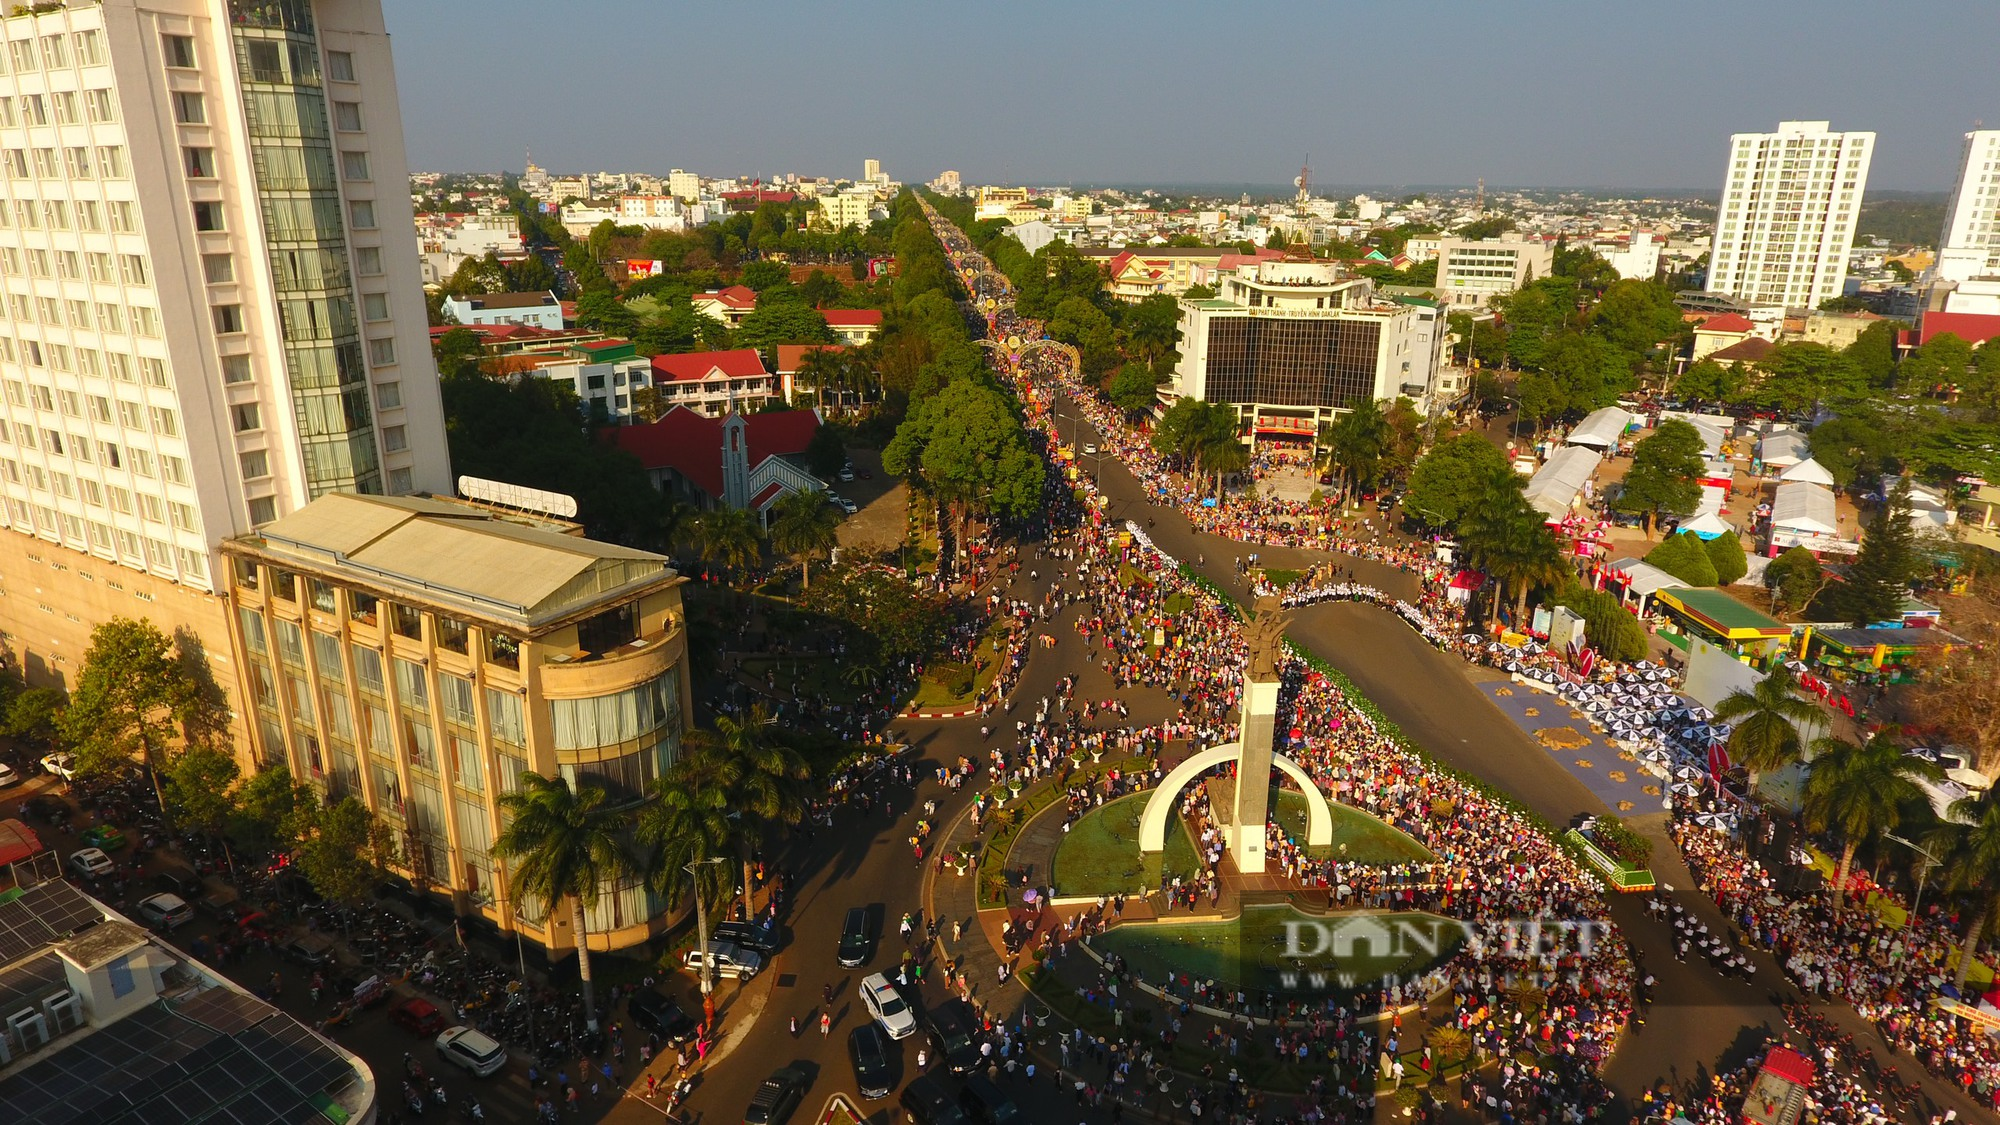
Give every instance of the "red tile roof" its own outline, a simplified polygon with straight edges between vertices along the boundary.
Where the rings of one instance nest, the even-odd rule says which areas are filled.
[[[1721,362],[1741,362],[1754,363],[1762,359],[1776,349],[1776,345],[1766,339],[1759,337],[1751,337],[1710,353],[1705,358]]]
[[[1710,318],[1697,326],[1696,331],[1727,334],[1748,334],[1756,331],[1756,325],[1747,318],[1738,314],[1730,313]]]
[[[782,344],[776,346],[777,374],[796,373],[803,364],[806,355],[815,351],[839,351],[846,350],[846,345],[804,345]]]
[[[830,327],[849,327],[880,326],[883,321],[883,311],[876,309],[825,309],[820,310]]]
[[[1977,345],[1991,338],[2000,337],[2000,315],[1934,311],[1923,314],[1920,324],[1920,343],[1927,342],[1935,336],[1947,333],[1953,334],[1970,343]]]
[[[722,376],[735,378],[759,376],[768,374],[757,351],[753,349],[732,349],[734,350],[655,355],[652,360],[652,367],[658,374],[657,382],[695,381],[707,378],[718,369]]]
[[[743,285],[732,285],[719,290],[705,291],[694,295],[692,300],[697,301],[707,300],[720,303],[730,308],[741,309],[754,309],[757,302],[757,293]]]
[[[705,416],[684,406],[677,406],[651,424],[616,427],[611,433],[619,447],[635,455],[646,469],[672,468],[709,496],[719,498],[723,495],[722,452],[723,419]],[[753,471],[771,456],[794,456],[804,453],[820,423],[812,410],[767,412],[744,415],[748,448],[748,467]]]

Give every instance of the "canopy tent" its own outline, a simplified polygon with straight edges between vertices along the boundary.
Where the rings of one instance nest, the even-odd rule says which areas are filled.
[[[1830,487],[1834,485],[1834,479],[1828,471],[1813,458],[1807,457],[1784,471],[1779,479],[1784,482],[1801,482]]]
[[[1525,494],[1528,501],[1550,521],[1559,520],[1569,512],[1576,498],[1602,461],[1602,454],[1588,447],[1571,445],[1558,449],[1526,485]]]
[[[1636,557],[1627,557],[1611,564],[1611,569],[1622,575],[1628,595],[1635,597],[1648,597],[1660,590],[1688,586],[1686,582],[1667,572]]]
[[[1782,482],[1776,490],[1772,507],[1771,524],[1774,531],[1781,530],[1802,534],[1833,536],[1838,530],[1834,496],[1828,488],[1816,483],[1801,480]]]
[[[1711,540],[1727,534],[1736,534],[1737,528],[1725,521],[1715,511],[1706,511],[1698,514],[1680,523],[1678,529],[1682,532],[1690,532],[1705,540]]]
[[[1615,406],[1602,408],[1592,412],[1569,433],[1566,443],[1573,446],[1591,446],[1605,451],[1614,447],[1636,417],[1632,413]]]
[[[1810,447],[1804,435],[1794,430],[1773,430],[1762,438],[1759,445],[1759,458],[1765,466],[1784,470],[1810,459]]]

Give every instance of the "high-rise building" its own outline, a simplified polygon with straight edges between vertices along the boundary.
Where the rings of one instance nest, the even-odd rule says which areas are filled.
[[[700,199],[700,186],[698,174],[680,169],[672,169],[668,178],[669,193],[682,201],[692,203]]]
[[[1964,152],[1959,176],[1940,237],[1938,254],[1932,273],[1937,280],[1958,283],[1975,277],[2000,275],[2000,130],[1976,130],[1965,134]]]
[[[112,615],[143,616],[201,639],[226,687],[232,682],[220,609],[219,544],[334,492],[451,491],[440,395],[430,353],[394,71],[379,0],[68,0],[0,18],[0,158],[10,195],[0,225],[0,495],[5,499],[0,564],[0,634],[34,679],[58,682],[74,672],[91,627]]]
[[[1549,276],[1553,267],[1553,247],[1540,239],[1493,239],[1476,240],[1447,238],[1439,240],[1437,287],[1453,305],[1463,307],[1484,306],[1494,297],[1512,293],[1536,278]]]
[[[872,158],[864,159],[864,167],[863,182],[872,184],[879,182],[884,178],[881,171],[880,160]]]
[[[1831,132],[1827,121],[1785,121],[1774,132],[1734,134],[1717,217],[1706,289],[1750,304],[1811,309],[1841,292],[1876,134],[1872,132]]]

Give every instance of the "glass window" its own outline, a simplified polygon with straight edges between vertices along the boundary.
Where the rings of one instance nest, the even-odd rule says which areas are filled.
[[[526,743],[523,709],[521,699],[517,694],[490,687],[484,689],[491,737],[497,742],[516,747],[525,747]]]
[[[342,51],[329,51],[327,55],[327,73],[334,81],[355,82],[352,53]]]
[[[341,643],[337,636],[315,632],[311,636],[314,658],[321,678],[337,683],[344,682],[345,677],[341,656]]]
[[[356,682],[361,691],[377,696],[386,695],[380,654],[374,650],[358,644],[352,644],[350,650],[355,668]]]
[[[379,600],[373,595],[351,589],[348,596],[351,619],[371,624],[375,623]]]
[[[336,600],[335,587],[327,581],[316,578],[308,578],[308,590],[311,604],[317,610],[328,613],[336,613]]]
[[[372,200],[352,200],[350,204],[350,214],[353,226],[357,229],[373,229],[377,226]]]
[[[678,679],[671,671],[643,685],[612,695],[587,699],[550,701],[555,743],[557,750],[581,750],[633,741],[659,728],[679,725]]]
[[[406,708],[427,711],[429,707],[428,675],[425,669],[417,663],[399,658],[393,658],[400,701]]]
[[[225,384],[238,384],[251,382],[253,375],[250,359],[247,355],[223,356],[220,363]]]
[[[486,660],[490,663],[518,670],[520,643],[519,639],[503,634],[489,632],[486,636],[487,648]]]
[[[186,174],[191,178],[213,178],[215,174],[215,162],[213,149],[204,147],[187,147],[183,149]]]
[[[205,281],[210,284],[220,284],[234,282],[233,263],[232,255],[225,253],[201,255]]]
[[[354,253],[356,273],[363,276],[376,276],[382,274],[380,247],[358,247]]]
[[[334,115],[334,127],[339,131],[357,132],[362,130],[362,118],[360,104],[353,102],[335,101],[333,105]]]
[[[247,480],[261,479],[270,476],[267,453],[261,449],[243,453],[240,459],[243,476]]]
[[[354,181],[365,181],[370,179],[368,156],[367,152],[346,151],[341,154],[342,175],[344,179]]]
[[[242,608],[238,611],[245,646],[251,652],[261,654],[267,652],[267,641],[262,617],[254,609]],[[243,584],[255,589],[255,581]]]
[[[280,618],[276,620],[276,634],[280,658],[288,665],[303,667],[304,661],[304,634],[297,623]]]
[[[438,614],[434,619],[436,630],[436,643],[440,647],[459,654],[468,653],[469,627],[464,621]]]
[[[204,98],[200,92],[173,92],[171,98],[176,122],[184,124],[206,124],[206,119]]]
[[[162,36],[162,45],[165,65],[171,68],[190,69],[196,67],[194,39],[190,36],[169,34]]]
[[[392,628],[397,635],[414,640],[422,640],[422,612],[415,607],[401,603],[392,603],[391,617]]]

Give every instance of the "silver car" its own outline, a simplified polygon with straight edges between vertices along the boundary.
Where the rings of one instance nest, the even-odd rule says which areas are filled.
[[[729,942],[710,941],[708,948],[709,962],[717,976],[745,980],[752,978],[761,970],[763,963],[760,955]],[[701,966],[701,954],[699,948],[691,948],[684,954],[683,965],[698,974]]]

